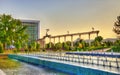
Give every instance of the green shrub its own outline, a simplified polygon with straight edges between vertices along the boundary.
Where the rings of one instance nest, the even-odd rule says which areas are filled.
[[[41,50],[44,52],[47,50],[43,49]]]
[[[13,50],[13,53],[17,53],[18,51],[17,50]]]
[[[120,46],[113,46],[112,48],[113,52],[120,52]]]
[[[31,45],[28,45],[28,48],[31,53],[32,49]]]
[[[40,49],[40,44],[38,42],[36,46],[37,51],[41,50]]]
[[[64,47],[64,49],[67,50],[71,49],[70,48],[65,42]]]
[[[99,47],[91,46],[93,47],[89,47],[88,50],[97,50],[107,48],[109,47],[97,46]]]
[[[25,52],[28,52],[29,51],[28,48],[25,48]]]

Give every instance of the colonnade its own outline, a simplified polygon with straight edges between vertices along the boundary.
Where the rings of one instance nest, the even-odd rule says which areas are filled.
[[[54,45],[56,40],[54,39],[58,38],[58,42],[60,42],[62,37],[64,37],[64,42],[66,42],[67,37],[70,36],[71,38],[71,47],[73,47],[73,40],[74,42],[73,37],[77,35],[77,37],[78,35],[80,39],[82,35],[88,35],[89,45],[91,45],[91,41],[90,43],[91,38],[91,34],[96,34],[96,38],[98,35],[99,31],[97,29],[96,31],[92,31],[88,32],[79,33],[67,34],[63,35],[51,36],[47,37],[49,38],[49,42],[52,42],[51,40],[53,39],[53,43]]]

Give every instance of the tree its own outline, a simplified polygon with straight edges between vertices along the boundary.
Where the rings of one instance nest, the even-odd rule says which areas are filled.
[[[18,51],[19,49],[20,51],[21,45],[21,43],[19,42],[15,42],[15,44],[14,44]]]
[[[37,44],[34,40],[31,44],[31,47],[33,51],[35,51],[37,46]]]
[[[1,42],[0,43],[0,53],[3,53],[3,46]]]
[[[90,45],[83,40],[84,39],[79,39],[74,43],[74,47],[75,46],[77,50],[80,49],[84,50],[86,48]]]
[[[49,42],[49,47],[50,49],[54,49],[54,44],[51,42]]]
[[[120,46],[120,40],[116,40],[114,43],[115,46]]]
[[[9,46],[10,45],[16,45],[14,46],[18,47],[18,43],[20,45],[22,45],[22,44],[27,42],[28,36],[25,32],[26,28],[26,26],[23,26],[20,20],[12,18],[12,16],[10,15],[2,14],[4,15],[0,15],[0,41],[3,45],[5,50],[5,45]]]
[[[59,42],[55,44],[55,48],[58,49],[62,49],[62,44]]]
[[[24,47],[23,45],[24,48],[24,51],[27,52],[29,51],[27,42],[25,45],[24,43]]]
[[[105,41],[107,42],[104,42],[105,46],[109,47],[113,45],[113,42],[109,41]]]
[[[103,38],[102,36],[97,36],[97,38],[96,36],[94,40],[100,42],[104,39]]]
[[[114,46],[112,48],[113,52],[120,52],[120,39],[119,39],[114,42]]]
[[[94,46],[96,47],[101,45],[101,42],[97,41],[94,40],[93,43]]]
[[[80,42],[78,47],[80,48],[83,48],[82,42],[81,44]]]
[[[68,44],[67,44],[64,42],[62,43],[63,49],[68,50],[70,49],[70,45],[69,47]]]
[[[119,17],[118,15],[117,20],[114,24],[113,30],[118,36],[120,33],[120,15]]]
[[[62,43],[59,42],[55,44],[55,48],[58,50],[59,50],[60,57],[61,55]]]
[[[46,49],[49,49],[50,47],[50,43],[47,43],[45,46]]]
[[[71,41],[67,41],[66,44],[69,46],[71,46]]]
[[[50,42],[46,44],[45,47],[45,48],[50,49],[54,49],[54,44],[51,42]]]
[[[40,44],[38,43],[37,42],[36,47],[37,51],[41,50],[40,49]]]
[[[102,36],[98,36],[96,37],[95,37],[94,41],[91,42],[92,46],[98,47],[103,45],[102,41],[103,39],[103,37]]]

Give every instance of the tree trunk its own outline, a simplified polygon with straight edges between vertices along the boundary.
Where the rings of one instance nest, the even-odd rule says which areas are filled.
[[[3,50],[7,49],[6,48],[6,43],[3,43]]]

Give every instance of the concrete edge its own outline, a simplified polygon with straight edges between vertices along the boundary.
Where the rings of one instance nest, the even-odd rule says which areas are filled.
[[[6,75],[1,69],[0,70],[0,75]]]

